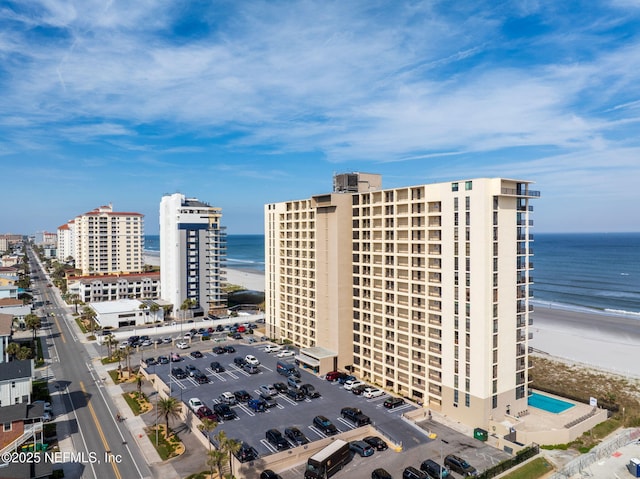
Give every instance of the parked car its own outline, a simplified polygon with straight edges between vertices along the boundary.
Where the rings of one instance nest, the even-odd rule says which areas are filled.
[[[179,367],[174,367],[171,372],[172,376],[176,379],[181,380],[179,379],[184,379],[188,377],[187,373],[181,368]]]
[[[187,372],[189,376],[195,376],[193,375],[197,372],[199,372],[199,370],[195,365],[191,364],[187,364],[185,367],[185,371]]]
[[[243,366],[244,371],[250,374],[256,374],[260,371],[258,366],[256,365],[246,363]]]
[[[284,429],[284,435],[295,445],[304,445],[309,443],[309,439],[296,427],[292,427]]]
[[[269,396],[273,396],[278,394],[278,391],[272,385],[268,384],[263,384],[265,385],[260,385],[259,389],[261,393],[265,393],[264,394]]]
[[[144,359],[144,362],[147,367],[152,366],[157,364],[157,362],[155,358],[151,357]]]
[[[224,348],[221,346],[215,346],[212,348],[212,352],[215,354],[225,354],[226,352],[225,348]]]
[[[312,399],[317,398],[321,396],[319,392],[317,391],[313,385],[307,383],[300,386],[300,389],[306,396],[307,397]]]
[[[204,357],[202,353],[203,352],[195,350],[197,351],[192,351],[190,354],[191,357],[197,359]]]
[[[246,402],[253,398],[252,397],[246,390],[239,390],[234,392],[235,397],[238,402]]]
[[[374,454],[374,449],[370,445],[363,441],[353,441],[349,443],[349,449],[355,453],[359,454],[362,457],[368,457]]]
[[[285,383],[279,382],[277,382],[273,384],[274,390],[275,388],[278,392],[279,393],[286,393],[288,389],[288,387]]]
[[[243,463],[252,461],[258,458],[259,456],[256,450],[245,442],[241,442],[240,448],[238,450],[235,455],[238,460]]]
[[[186,349],[190,347],[189,344],[183,341],[181,341],[176,343],[176,347],[179,349]]]
[[[277,406],[277,402],[273,397],[273,396],[261,392],[259,396],[259,398],[265,402],[267,408],[272,408]]]
[[[213,410],[218,416],[218,417],[224,420],[232,420],[237,417],[235,412],[230,408],[228,404],[221,403],[217,403],[213,405]]]
[[[338,383],[343,385],[348,381],[357,379],[355,376],[351,375],[345,375],[343,376],[342,376],[337,379]]]
[[[428,475],[424,472],[423,472],[412,466],[411,466],[404,468],[402,479],[429,479]]]
[[[386,450],[388,447],[388,445],[384,440],[377,436],[367,436],[362,439],[364,441],[374,448],[375,450],[380,451]]]
[[[294,376],[289,376],[287,379],[287,383],[289,387],[297,389],[299,389],[301,385],[302,384],[300,379]]]
[[[165,356],[159,356],[157,360],[158,363],[162,365],[168,364],[169,362],[169,358]]]
[[[336,427],[329,419],[321,415],[319,415],[314,417],[313,421],[313,425],[326,435],[330,436],[335,435],[339,432]]]
[[[384,395],[384,391],[378,388],[372,387],[366,387],[362,393],[362,396],[368,399],[374,398],[377,397]]]
[[[232,405],[236,405],[237,401],[235,394],[231,392],[227,391],[222,393],[221,393],[218,398],[219,401],[223,404]]]
[[[452,454],[446,456],[444,460],[444,465],[454,472],[458,473],[464,477],[474,477],[478,476],[478,472],[475,467],[471,466],[466,460],[458,456]]]
[[[202,406],[196,411],[196,415],[201,419],[206,418],[214,421],[218,421],[218,416],[207,406]]]
[[[367,385],[364,382],[356,379],[352,379],[347,381],[344,383],[344,389],[350,391],[355,387],[359,385]]]
[[[393,479],[390,473],[383,468],[378,468],[371,472],[371,479]]]
[[[172,342],[172,338],[168,337],[164,337],[166,338],[162,338],[162,343],[165,344],[170,344]]]
[[[225,353],[234,353],[236,352],[235,348],[231,345],[227,345],[223,347],[225,348],[223,349],[227,352]]]
[[[215,361],[214,361],[210,363],[210,369],[214,372],[218,373],[226,371],[225,370],[225,369],[219,362]]]
[[[183,359],[180,354],[176,353],[171,353],[171,354],[170,358],[171,362],[179,362],[183,360]]]
[[[194,380],[199,384],[205,384],[209,383],[209,378],[203,373],[199,371],[193,375]]]
[[[279,345],[275,344],[269,344],[265,346],[264,351],[265,352],[269,353],[273,352],[277,352],[281,350],[283,348]]]
[[[239,367],[243,367],[246,362],[244,358],[239,356],[238,356],[234,358],[234,364]]]
[[[348,419],[352,422],[358,427],[363,426],[370,423],[370,419],[367,415],[363,414],[359,408],[351,407],[345,407],[341,409],[341,416],[346,419]]]
[[[282,479],[282,477],[281,476],[270,469],[265,469],[267,470],[262,471],[260,475],[260,479]]]
[[[246,355],[244,359],[246,364],[248,364],[256,366],[260,364],[260,362],[255,356],[251,355]]]
[[[301,390],[292,388],[288,388],[286,392],[287,396],[295,401],[302,401],[306,398],[304,394]]]
[[[383,406],[388,409],[393,409],[400,406],[405,404],[405,400],[403,398],[395,397],[390,397],[384,401]]]
[[[283,350],[279,352],[278,352],[276,356],[279,358],[284,358],[291,357],[295,356],[295,351],[291,350]]]
[[[348,375],[346,373],[335,370],[330,372],[325,375],[325,379],[330,382],[338,381],[341,377],[344,377]]]
[[[356,387],[352,387],[351,392],[356,395],[361,395],[368,386],[365,384],[361,384],[359,385],[354,386]]]
[[[204,406],[204,403],[198,398],[190,398],[188,401],[188,405],[195,413],[200,407]]]
[[[265,412],[267,408],[265,401],[259,398],[255,399],[249,399],[247,403],[247,406],[255,412]]]
[[[273,428],[266,431],[265,436],[268,442],[274,446],[279,451],[285,450],[290,448],[290,444],[278,429]]]
[[[433,460],[428,459],[423,461],[420,468],[423,472],[427,473],[428,476],[433,479],[443,479],[450,476],[449,470],[442,466]]]

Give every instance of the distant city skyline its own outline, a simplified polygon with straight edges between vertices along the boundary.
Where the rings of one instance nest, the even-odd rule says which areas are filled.
[[[640,2],[632,0],[557,2],[552,0],[496,2],[245,1],[184,2],[6,1],[0,7],[0,146],[5,206],[0,212],[0,234],[51,231],[78,215],[110,202],[115,210],[145,214],[145,234],[158,235],[161,196],[178,192],[221,208],[228,234],[263,234],[263,205],[330,192],[333,173],[355,171],[381,174],[384,188],[484,177],[500,177],[530,180],[543,195],[535,205],[535,232],[637,232],[640,167],[640,98],[637,87],[640,74]]]

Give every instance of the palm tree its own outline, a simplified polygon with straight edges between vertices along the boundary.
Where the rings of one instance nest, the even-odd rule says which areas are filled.
[[[25,324],[28,328],[32,330],[33,335],[32,340],[35,342],[37,330],[41,328],[41,319],[37,315],[30,313],[25,316]]]
[[[109,362],[112,358],[112,354],[113,350],[118,343],[118,342],[112,334],[110,334],[105,337],[106,336],[102,336],[105,338],[104,341],[106,343],[108,350],[108,358]]]
[[[235,439],[229,439],[223,429],[216,434],[215,438],[218,444],[219,449],[228,455],[229,464],[229,468],[231,472],[231,475],[233,475],[233,456],[239,451],[241,446],[241,442]]]
[[[224,451],[217,449],[208,451],[207,465],[209,465],[211,469],[211,477],[213,477],[213,468],[215,467],[218,473],[218,477],[223,478],[222,469],[223,465],[227,460],[227,455]]]
[[[6,354],[8,354],[10,358],[15,358],[19,352],[20,350],[20,346],[18,343],[12,342],[11,344],[10,342],[6,348]]]
[[[160,307],[157,303],[153,302],[149,307],[149,311],[153,314],[154,318],[154,322],[158,321],[157,320],[157,313],[160,309]]]
[[[180,418],[180,413],[182,410],[182,404],[175,398],[169,395],[168,397],[160,399],[157,404],[159,414],[163,416],[165,420],[166,429],[165,434],[166,439],[169,435],[169,419],[171,418],[176,419]]]
[[[212,451],[212,446],[211,442],[210,433],[218,426],[218,422],[207,418],[202,418],[200,426],[199,424],[198,429],[206,434],[209,444],[209,456]],[[213,473],[215,462],[210,456],[206,463],[210,466],[210,474],[213,478]]]
[[[87,320],[89,324],[89,328],[90,332],[94,332],[95,328],[95,318],[97,314],[95,310],[89,306],[85,306],[82,312],[82,316]]]
[[[180,310],[185,312],[183,316],[182,320],[186,319],[186,311],[197,305],[197,301],[192,298],[188,298],[183,301],[183,302],[180,307]]]
[[[30,359],[32,355],[32,349],[26,346],[22,346],[19,350],[16,355],[17,359],[22,360]]]
[[[78,294],[74,293],[68,293],[67,295],[68,301],[75,305],[75,313],[78,314],[78,306],[81,302],[80,297]]]
[[[138,308],[139,309],[142,311],[144,311],[148,310],[148,306],[146,303],[142,302],[141,302]],[[144,322],[145,324],[147,323],[146,316],[145,318]],[[148,312],[147,315],[146,315],[148,318]]]

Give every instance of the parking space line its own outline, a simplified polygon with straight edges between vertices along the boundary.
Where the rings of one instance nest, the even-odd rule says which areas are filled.
[[[356,426],[350,423],[343,418],[342,417],[338,417],[336,420],[345,425],[350,429],[355,429]]]
[[[269,443],[266,439],[262,439],[261,438],[260,443],[264,446],[272,453],[278,452],[276,448]]]
[[[211,373],[211,376],[215,377],[221,380],[222,381],[226,382],[226,379],[219,373],[214,372],[214,371],[209,368],[206,368],[207,371]]]
[[[297,406],[297,401],[295,401],[291,399],[287,396],[282,396],[283,399],[292,405]]]
[[[399,411],[412,407],[411,404],[405,404],[405,405],[394,408],[387,411],[388,414],[391,414],[397,411]]]
[[[237,404],[238,409],[239,408],[250,416],[255,416],[255,413],[252,411],[247,407],[241,404]]]

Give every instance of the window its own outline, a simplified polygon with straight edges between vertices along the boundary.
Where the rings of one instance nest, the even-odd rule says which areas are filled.
[[[7,432],[12,430],[12,423],[10,422],[6,422],[4,423],[3,424],[3,432]]]
[[[453,193],[454,192],[457,192],[459,188],[457,182],[451,184],[452,188]]]
[[[470,191],[468,190],[472,190],[472,181],[466,181],[465,184],[465,190]]]

